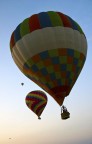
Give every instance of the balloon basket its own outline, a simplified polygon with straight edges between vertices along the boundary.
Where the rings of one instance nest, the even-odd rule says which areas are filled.
[[[61,118],[62,120],[66,120],[66,119],[70,118],[70,113],[68,112],[64,112],[62,113],[61,114]]]

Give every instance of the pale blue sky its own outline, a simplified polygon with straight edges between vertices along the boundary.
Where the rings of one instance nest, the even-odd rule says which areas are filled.
[[[41,0],[0,0],[0,57],[1,61],[0,62],[0,95],[0,144],[50,144],[92,144],[92,65],[91,67],[92,59],[92,47],[91,49],[92,41],[92,0],[45,0],[47,1]],[[50,10],[59,11],[68,15],[78,22],[82,28],[87,38],[88,44],[88,48],[87,59],[84,67],[80,75],[69,96],[66,98],[65,103],[71,114],[71,118],[63,122],[60,117],[60,108],[58,104],[47,94],[49,100],[45,110],[42,115],[42,119],[40,122],[37,118],[37,116],[28,109],[25,104],[25,98],[28,93],[33,90],[37,90],[41,89],[35,84],[22,74],[15,64],[11,56],[9,45],[10,37],[12,32],[21,21],[33,14],[43,11],[47,11]],[[22,82],[26,83],[22,88],[21,83]],[[11,137],[11,139],[8,138]]]

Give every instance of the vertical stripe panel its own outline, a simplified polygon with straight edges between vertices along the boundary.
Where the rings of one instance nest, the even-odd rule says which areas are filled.
[[[16,42],[21,39],[20,30],[20,24],[19,24],[14,32],[14,38],[15,42]]]
[[[20,27],[20,31],[21,37],[22,37],[27,34],[30,33],[29,24],[29,18],[25,19],[21,24]]]
[[[63,26],[62,20],[61,19],[57,13],[52,11],[48,11],[50,12],[47,12],[50,18],[52,25],[53,26]]]
[[[38,16],[40,23],[41,28],[50,27],[52,26],[50,19],[50,18],[46,12],[41,12],[43,13],[39,13]]]
[[[34,15],[33,15],[29,18],[29,22],[30,32],[35,31],[33,30],[41,29],[40,23],[38,17],[38,15],[36,14]]]
[[[67,17],[67,16],[62,13],[58,12],[57,12],[60,17],[62,20],[64,27],[68,27],[72,28],[72,24],[71,23]]]
[[[74,20],[72,20],[68,15],[67,17],[70,21],[72,25],[72,28],[76,30],[78,30],[78,28]]]
[[[12,52],[12,48],[13,48],[15,44],[14,37],[14,31],[11,36],[10,43],[10,48]]]

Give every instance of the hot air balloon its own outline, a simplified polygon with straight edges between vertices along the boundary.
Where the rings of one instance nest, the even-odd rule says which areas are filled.
[[[31,80],[41,87],[43,89],[50,95],[51,95],[61,107],[63,103],[66,96],[68,96],[72,89],[82,69],[86,59],[87,51],[87,42],[86,37],[83,31],[77,22],[75,21],[70,17],[60,12],[50,11],[46,11],[48,12],[43,12],[36,14],[35,14],[28,18],[18,25],[14,31],[11,36],[10,45],[11,53],[14,60],[16,64],[23,73],[25,75]]]
[[[45,93],[39,90],[34,90],[36,91],[33,91],[27,94],[25,101],[26,101],[26,104],[30,110],[31,109],[38,117],[38,119],[41,119],[40,116],[42,113],[47,103],[47,97]]]
[[[24,84],[25,83],[21,83],[22,87]]]

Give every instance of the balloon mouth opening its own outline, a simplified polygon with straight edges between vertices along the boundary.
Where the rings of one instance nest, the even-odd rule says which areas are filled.
[[[69,95],[71,88],[70,87],[65,85],[66,86],[61,86],[55,87],[51,89],[50,90],[49,94],[55,99],[60,106],[62,105],[65,98],[65,97]]]
[[[58,96],[59,95],[64,96],[62,97],[67,97],[65,96],[69,95],[70,89],[70,87],[66,85],[65,86],[61,86],[55,87],[51,89],[50,89],[53,94]]]

